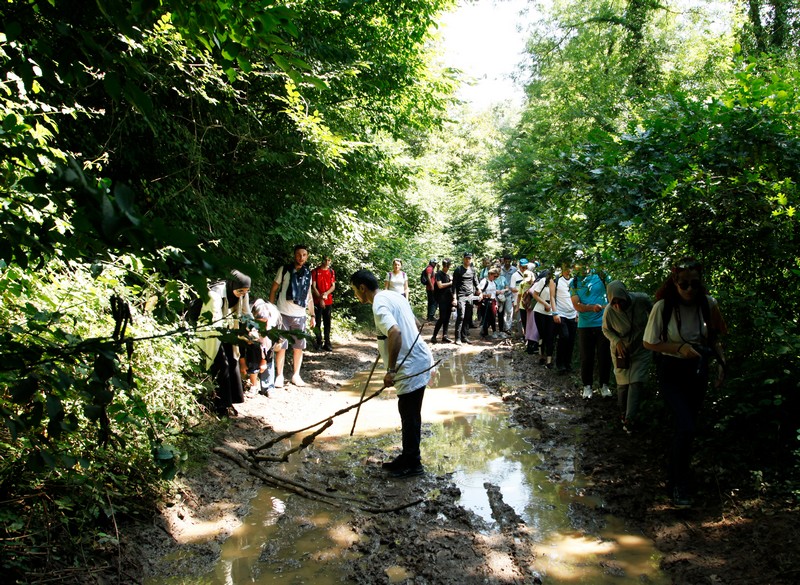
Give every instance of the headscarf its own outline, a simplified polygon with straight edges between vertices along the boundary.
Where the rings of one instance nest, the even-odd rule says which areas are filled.
[[[605,311],[603,321],[604,332],[609,334],[609,338],[612,342],[612,347],[620,340],[624,341],[628,347],[634,350],[641,347],[644,333],[652,304],[648,296],[643,293],[629,293],[622,282],[618,280],[614,280],[607,285],[607,295],[610,304]],[[626,305],[624,309],[618,310],[611,306],[611,302],[616,299],[623,300]]]
[[[229,307],[234,307],[239,302],[239,298],[234,295],[233,291],[244,288],[251,288],[251,278],[247,275],[235,269],[231,271],[230,276],[227,281],[226,294]]]

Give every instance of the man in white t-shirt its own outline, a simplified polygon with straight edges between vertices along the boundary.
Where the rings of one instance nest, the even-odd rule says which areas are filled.
[[[366,270],[358,270],[350,279],[352,289],[359,302],[372,305],[374,320],[378,333],[378,350],[387,369],[383,380],[386,387],[395,387],[398,398],[398,406],[402,427],[402,454],[393,460],[382,464],[392,477],[410,477],[424,474],[420,453],[421,431],[421,408],[425,389],[430,379],[430,368],[433,362],[430,350],[419,334],[421,327],[413,313],[407,299],[394,291],[380,290],[378,281],[374,274]]]
[[[310,328],[314,328],[314,307],[311,286],[312,279],[310,270],[306,265],[308,254],[307,245],[299,244],[294,247],[294,262],[284,265],[279,268],[272,285],[269,297],[270,303],[276,304],[281,314],[282,320],[281,330],[306,332],[306,319],[310,319]],[[300,377],[300,373],[306,341],[304,337],[296,337],[293,343],[293,374],[290,382],[297,387],[307,385]],[[288,340],[284,338],[274,347],[276,372],[275,387],[280,388],[284,386],[284,378],[283,373]]]

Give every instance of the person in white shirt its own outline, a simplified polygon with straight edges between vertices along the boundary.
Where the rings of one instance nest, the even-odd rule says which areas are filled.
[[[392,290],[405,297],[408,298],[409,287],[407,274],[402,269],[402,260],[398,258],[394,258],[392,265],[392,271],[388,272],[384,282],[386,290]]]
[[[572,302],[570,293],[571,273],[571,266],[568,262],[562,264],[562,271],[555,279],[556,303],[556,310],[553,317],[558,337],[555,362],[558,374],[563,375],[571,372],[574,347],[577,335],[577,313]]]
[[[276,305],[281,314],[281,329],[285,331],[297,330],[305,332],[307,319],[311,320],[309,328],[313,329],[315,322],[314,307],[311,286],[311,271],[306,265],[308,258],[307,246],[299,244],[294,247],[294,261],[279,268],[272,285],[269,297],[269,302]],[[298,336],[292,344],[293,352],[293,374],[290,382],[297,387],[307,385],[300,377],[300,370],[306,345],[306,339]],[[274,347],[276,372],[275,387],[280,388],[284,386],[283,372],[288,341],[286,337]]]
[[[383,385],[396,388],[402,431],[402,453],[392,461],[385,462],[382,466],[393,477],[409,477],[424,474],[420,451],[421,433],[421,408],[425,389],[430,379],[433,360],[429,347],[420,336],[421,324],[417,320],[407,300],[395,291],[379,290],[379,282],[373,273],[362,269],[351,275],[351,286],[358,301],[363,304],[371,304],[376,328],[379,332],[378,348],[386,369]]]

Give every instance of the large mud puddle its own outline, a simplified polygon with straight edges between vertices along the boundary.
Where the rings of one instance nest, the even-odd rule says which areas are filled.
[[[553,475],[553,465],[543,465],[541,451],[534,448],[540,437],[536,431],[510,427],[503,402],[466,374],[469,360],[475,356],[468,348],[441,363],[425,395],[423,406],[424,431],[422,453],[428,474],[448,475],[461,491],[459,504],[482,519],[486,534],[500,529],[492,513],[491,491],[498,494],[535,536],[536,569],[544,583],[602,585],[665,584],[670,581],[658,571],[659,557],[651,541],[628,530],[620,520],[596,512],[601,503],[585,496],[582,478],[574,473],[576,455],[568,445],[556,449],[557,473]],[[347,582],[343,566],[353,556],[359,536],[350,528],[349,513],[265,487],[254,499],[241,527],[222,545],[221,558],[210,575],[188,578],[149,579],[147,585],[201,583],[210,585],[315,583],[322,585]],[[339,417],[312,449],[335,451],[343,474],[355,474],[354,490],[359,485],[359,454],[366,447],[392,453],[399,445],[399,418],[394,393],[386,393],[362,406],[353,437],[349,437],[354,419],[352,413]],[[366,371],[339,391],[343,405],[352,404],[364,390]],[[377,581],[402,582],[411,577],[400,565],[387,568]],[[274,470],[291,478],[296,466],[292,461]],[[377,371],[366,394],[381,387]],[[495,367],[502,371],[504,364],[496,362]]]

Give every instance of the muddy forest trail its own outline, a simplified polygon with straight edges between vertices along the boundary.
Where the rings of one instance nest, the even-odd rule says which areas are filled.
[[[349,382],[361,388],[376,355],[374,339],[359,336],[337,341],[334,352],[308,352],[302,368],[308,388],[287,387],[268,398],[251,395],[239,410],[202,471],[181,478],[180,496],[166,505],[151,526],[127,527],[122,540],[128,574],[138,574],[149,585],[172,583],[282,583],[319,582],[325,563],[333,560],[337,574],[329,582],[462,584],[467,583],[600,583],[588,575],[557,575],[537,532],[539,527],[526,524],[497,486],[485,484],[492,521],[490,526],[461,504],[464,494],[454,483],[455,464],[429,465],[427,449],[434,447],[425,406],[435,413],[445,409],[428,390],[423,407],[423,460],[428,469],[424,477],[388,481],[379,464],[393,455],[399,441],[396,399],[376,400],[363,405],[355,435],[345,453],[333,451],[321,437],[291,459],[290,479],[303,486],[317,486],[322,497],[364,496],[370,507],[397,511],[370,514],[347,502],[346,528],[339,528],[337,550],[280,551],[284,535],[309,530],[317,522],[298,493],[284,493],[285,510],[277,522],[277,538],[259,544],[246,577],[231,571],[219,579],[219,558],[233,553],[225,542],[257,504],[253,498],[264,486],[262,479],[219,452],[242,453],[279,435],[317,421],[354,402],[341,391]],[[698,471],[699,495],[696,507],[688,510],[674,510],[663,492],[663,467],[669,435],[668,421],[657,420],[640,433],[629,437],[618,422],[615,398],[583,400],[574,376],[558,376],[538,365],[518,341],[478,341],[469,346],[433,345],[434,359],[453,359],[475,381],[503,426],[525,429],[537,439],[526,444],[540,459],[539,470],[556,491],[580,476],[581,488],[567,506],[571,528],[583,535],[578,544],[587,547],[604,583],[626,582],[695,584],[790,584],[800,578],[800,559],[795,517],[785,512],[774,512],[763,502],[745,502],[716,482],[712,469]],[[629,533],[638,534],[656,547],[657,575],[640,574],[615,558],[612,541],[602,536],[610,517],[623,520]],[[352,413],[334,418],[333,426],[321,435],[348,436],[353,420]],[[396,431],[389,442],[374,439],[388,419]],[[473,406],[466,401],[458,406],[467,414]]]

